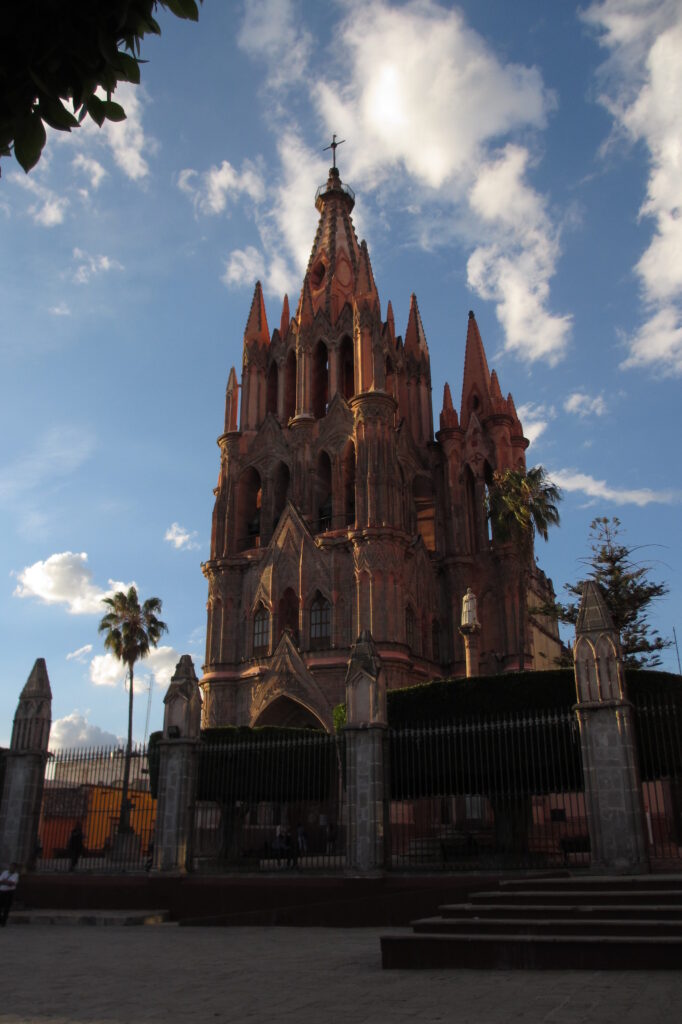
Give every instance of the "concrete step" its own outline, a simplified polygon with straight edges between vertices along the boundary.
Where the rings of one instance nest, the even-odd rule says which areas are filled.
[[[444,917],[458,917],[466,915],[471,919],[500,918],[534,918],[546,920],[557,918],[574,917],[586,920],[594,918],[614,918],[677,919],[682,917],[682,906],[668,903],[648,903],[634,904],[627,902],[620,904],[603,904],[587,901],[583,903],[536,903],[525,902],[518,896],[516,903],[476,903],[446,904],[439,907],[439,914]]]
[[[88,926],[125,926],[174,924],[170,920],[170,913],[166,910],[51,910],[47,909],[35,910],[24,909],[11,912],[7,924],[18,925]]]
[[[682,936],[653,938],[582,935],[570,936],[475,934],[451,935],[409,934],[381,936],[382,968],[387,969],[425,969],[456,968],[509,969],[645,970],[678,969],[682,966]]]
[[[577,918],[554,918],[547,920],[525,917],[506,918],[495,917],[473,919],[466,916],[460,918],[437,916],[413,921],[412,926],[415,933],[452,934],[470,934],[475,930],[475,934],[564,935],[582,935],[589,928],[589,935],[646,936],[682,936],[682,917],[670,920],[621,918],[617,919],[596,918],[587,921]]]
[[[538,890],[548,890],[567,892],[572,890],[593,891],[607,891],[611,890],[628,891],[636,890],[641,891],[665,890],[682,892],[682,875],[626,875],[610,876],[590,875],[526,877],[502,880],[498,883],[500,892],[515,891],[532,892]]]
[[[682,890],[669,888],[653,890],[631,889],[600,889],[596,887],[578,889],[562,890],[547,887],[526,892],[517,890],[505,890],[470,893],[469,900],[472,904],[483,905],[494,903],[499,905],[516,904],[527,900],[535,905],[550,904],[554,906],[564,904],[578,905],[587,904],[597,904],[601,906],[626,904],[632,906],[651,903],[654,892],[656,902],[670,906],[678,906],[682,912]]]

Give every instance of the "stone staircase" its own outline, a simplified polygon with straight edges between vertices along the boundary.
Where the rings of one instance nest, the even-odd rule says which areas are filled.
[[[381,937],[382,963],[383,968],[424,969],[432,968],[565,969],[682,969],[682,876],[652,876],[532,878],[502,881],[495,890],[470,894],[466,903],[440,906],[438,915],[412,922],[412,933]]]

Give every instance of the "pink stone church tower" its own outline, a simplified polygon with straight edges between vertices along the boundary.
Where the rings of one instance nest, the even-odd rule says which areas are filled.
[[[491,544],[485,512],[485,492],[495,469],[524,466],[527,443],[511,397],[504,398],[495,372],[490,373],[474,314],[469,313],[459,418],[446,384],[439,431],[434,438],[429,351],[416,298],[413,294],[404,339],[397,335],[390,301],[383,317],[366,243],[358,241],[351,217],[355,197],[334,166],[314,199],[320,220],[294,318],[285,295],[279,326],[270,333],[261,286],[257,283],[244,334],[241,386],[233,367],[229,374],[209,560],[202,566],[209,585],[206,659],[203,677],[203,728],[229,724],[332,727],[332,708],[344,699],[344,681],[352,643],[365,630],[371,631],[390,689],[465,673],[464,642],[459,630],[463,594],[470,586],[478,598],[481,674],[503,672],[518,667],[518,590],[515,559]],[[557,630],[530,624],[525,655],[526,667],[551,668],[559,647]],[[552,587],[538,569],[534,588],[544,593]]]

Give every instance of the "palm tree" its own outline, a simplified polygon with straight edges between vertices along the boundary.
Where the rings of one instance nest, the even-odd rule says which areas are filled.
[[[99,624],[98,631],[105,634],[104,645],[119,660],[127,666],[129,681],[128,727],[121,807],[119,821],[119,834],[129,833],[130,829],[128,792],[132,751],[134,668],[137,661],[147,655],[151,647],[156,647],[161,636],[169,627],[156,616],[162,611],[162,601],[154,596],[140,605],[136,588],[132,585],[127,593],[120,591],[102,601],[109,609]]]
[[[560,523],[560,518],[557,505],[561,498],[560,490],[551,482],[542,466],[536,466],[527,471],[523,469],[509,469],[495,472],[489,494],[489,505],[488,512],[491,522],[494,540],[511,544],[518,567],[518,592],[519,672],[525,669],[525,628],[528,587],[533,565],[534,537],[536,533],[547,541],[549,527]]]

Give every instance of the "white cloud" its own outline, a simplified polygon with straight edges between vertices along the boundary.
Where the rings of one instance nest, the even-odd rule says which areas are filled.
[[[179,173],[178,184],[179,189],[191,198],[197,211],[206,215],[217,215],[226,209],[228,198],[234,198],[244,194],[256,202],[262,201],[265,195],[265,186],[261,175],[255,165],[249,161],[245,161],[241,172],[237,172],[228,161],[224,160],[219,167],[214,165],[208,171],[201,174],[192,169],[185,169]]]
[[[555,418],[556,414],[554,407],[543,404],[526,403],[517,407],[517,413],[523,427],[524,434],[531,445],[535,443],[548,426],[550,421]]]
[[[36,201],[28,206],[28,211],[36,224],[45,227],[53,227],[62,223],[70,201],[65,197],[58,196],[51,190],[42,184],[34,177],[25,176],[17,173],[10,176],[10,180],[19,185],[36,197]]]
[[[75,709],[72,713],[54,721],[51,726],[50,737],[50,749],[68,749],[92,747],[118,747],[123,741],[112,733],[101,728],[88,721],[87,717]]]
[[[605,480],[598,480],[590,475],[570,469],[562,469],[550,472],[550,477],[559,487],[568,492],[581,492],[592,498],[597,498],[618,504],[633,504],[642,507],[652,504],[677,504],[682,498],[682,494],[673,490],[661,491],[656,491],[649,488],[640,488],[632,489],[609,486]]]
[[[229,287],[239,287],[243,285],[253,284],[256,280],[263,278],[265,272],[264,260],[260,251],[252,246],[248,246],[243,250],[234,250],[226,261],[225,270],[221,278],[224,284]]]
[[[682,374],[682,315],[678,309],[668,304],[656,313],[638,329],[629,341],[630,354],[621,364],[622,369],[643,366],[655,366],[665,375]]]
[[[93,644],[87,644],[66,655],[66,661],[75,660],[82,663],[86,662],[85,656],[89,654],[93,649]]]
[[[171,646],[166,645],[151,650],[147,656],[136,664],[134,671],[135,694],[146,690],[151,675],[157,685],[166,688],[180,658],[179,653]],[[90,681],[97,686],[116,686],[124,682],[128,668],[108,652],[102,655],[95,655],[90,664]]]
[[[38,561],[17,573],[18,583],[13,595],[22,598],[36,598],[46,604],[64,605],[70,614],[104,614],[106,609],[102,607],[102,599],[120,590],[126,590],[134,584],[109,580],[110,589],[103,590],[92,583],[92,572],[87,563],[87,553],[66,552],[51,554],[47,559]]]
[[[73,248],[73,258],[77,265],[73,277],[76,284],[87,284],[94,276],[114,270],[122,271],[124,267],[118,261],[105,255],[92,256],[80,248]]]
[[[622,367],[651,366],[667,373],[682,374],[682,216],[680,212],[682,189],[682,122],[680,118],[680,97],[682,93],[682,8],[677,0],[660,0],[656,3],[639,0],[601,0],[583,12],[584,19],[598,31],[600,44],[610,52],[600,72],[604,88],[600,100],[613,117],[616,128],[635,142],[643,142],[649,154],[649,175],[646,195],[639,214],[654,221],[654,231],[651,241],[635,267],[649,311],[648,319],[630,339],[630,356],[623,362]]]
[[[52,315],[57,316],[71,316],[71,311],[69,307],[66,303],[62,301],[58,304],[49,308],[48,312]]]
[[[199,545],[194,539],[197,535],[196,531],[189,532],[175,521],[166,531],[163,539],[170,543],[178,550],[182,549],[187,550],[198,549]]]
[[[76,156],[72,162],[72,166],[77,170],[81,170],[89,179],[92,188],[97,190],[103,179],[108,173],[100,163],[95,159],[81,153]]]
[[[301,20],[291,0],[246,0],[244,19],[237,36],[238,45],[252,57],[263,61],[267,76],[266,84],[276,91],[288,84],[301,80],[306,74],[308,58],[312,47],[312,37],[308,31],[300,27]]]
[[[530,153],[525,148],[510,144],[491,161],[480,166],[469,194],[470,206],[495,239],[475,249],[467,263],[468,283],[482,298],[497,301],[497,316],[506,331],[505,348],[531,360],[544,359],[554,366],[564,355],[571,327],[571,317],[551,315],[547,310],[549,283],[554,273],[559,253],[558,233],[549,220],[544,199],[524,182]]]
[[[22,453],[12,461],[0,467],[0,502],[9,502],[38,489],[44,492],[49,482],[69,476],[89,459],[95,449],[95,439],[81,429],[68,426],[57,426],[49,429],[38,439],[34,448]]]
[[[590,396],[583,392],[578,391],[569,395],[564,402],[563,407],[566,412],[572,413],[577,415],[581,418],[586,418],[593,415],[597,416],[601,416],[605,414],[607,410],[606,403],[602,395]]]
[[[125,82],[118,85],[114,99],[123,106],[126,112],[126,120],[119,122],[105,121],[101,129],[116,163],[126,176],[135,181],[145,178],[149,173],[149,166],[143,154],[153,154],[157,147],[156,143],[145,135],[142,123],[143,107],[142,98],[145,92],[139,87]]]

